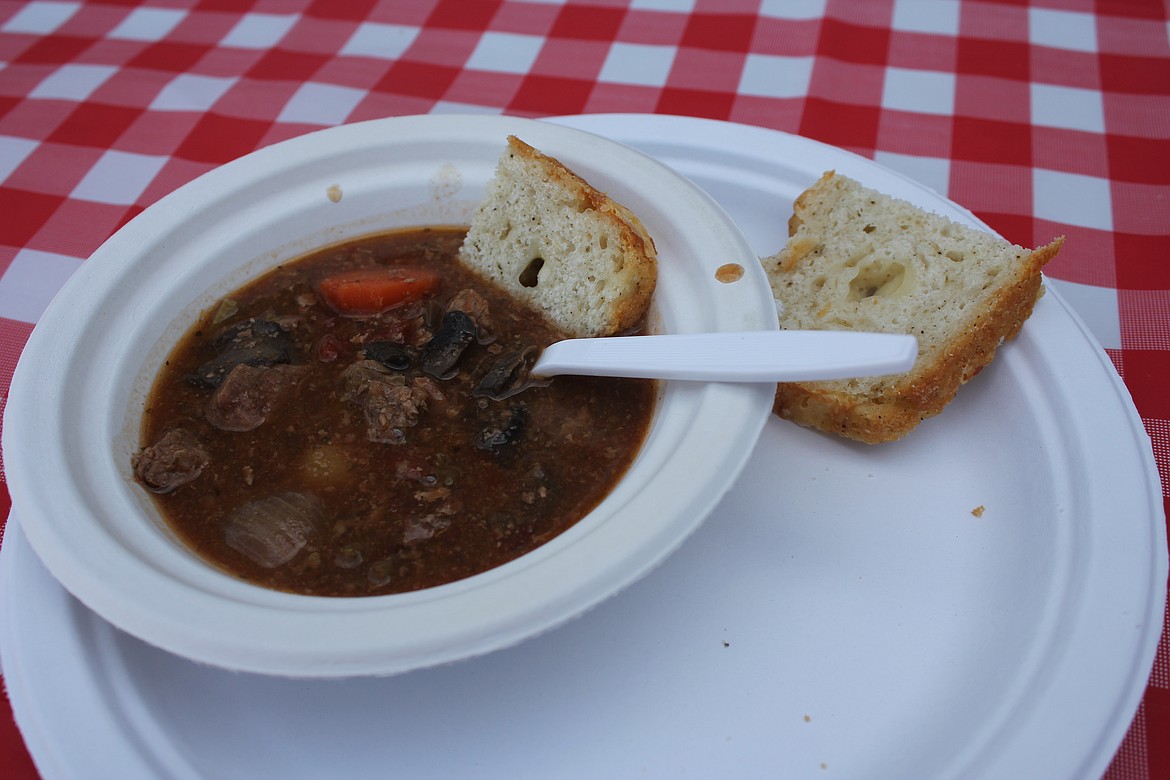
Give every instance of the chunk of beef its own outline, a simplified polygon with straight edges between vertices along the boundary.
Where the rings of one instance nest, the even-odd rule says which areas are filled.
[[[283,492],[245,503],[235,509],[226,519],[224,525],[224,537],[228,546],[266,568],[274,568],[290,561],[305,547],[321,526],[323,515],[322,506],[316,497],[308,493]]]
[[[467,288],[457,293],[448,303],[447,311],[457,311],[465,313],[476,327],[478,342],[486,344],[494,340],[489,302],[473,289]]]
[[[193,374],[187,377],[188,381],[203,387],[212,388],[220,386],[235,367],[242,364],[256,367],[290,363],[293,359],[294,347],[291,336],[277,322],[253,318],[233,325],[215,338],[212,345],[218,352],[216,357],[205,363]]]
[[[403,443],[406,429],[416,426],[429,401],[442,399],[442,395],[429,380],[420,376],[407,380],[402,374],[393,373],[378,361],[364,360],[351,365],[343,374],[343,398],[361,406],[367,423],[367,437],[370,441],[382,443]]]
[[[308,370],[307,366],[282,364],[263,367],[257,367],[242,363],[235,366],[211,396],[205,412],[206,419],[215,427],[226,431],[241,432],[253,430],[261,425],[269,414],[304,377]]]
[[[196,479],[210,462],[210,455],[194,434],[184,429],[172,429],[164,434],[160,440],[144,449],[131,460],[135,477],[152,492],[163,494]]]

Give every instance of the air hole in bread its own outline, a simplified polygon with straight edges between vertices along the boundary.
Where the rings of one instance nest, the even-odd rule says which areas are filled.
[[[944,253],[947,258],[955,262],[960,262],[965,259],[965,255],[963,252],[956,250],[949,250]]]
[[[892,297],[900,293],[906,278],[906,267],[901,263],[893,261],[874,261],[861,267],[850,283],[848,299],[853,302],[876,297]]]
[[[544,264],[544,260],[540,257],[536,257],[531,260],[521,272],[518,278],[519,283],[524,287],[529,288],[535,288],[538,284],[539,278],[539,274]]]
[[[872,233],[877,228],[872,224],[868,224],[863,228],[863,232],[867,233]]]

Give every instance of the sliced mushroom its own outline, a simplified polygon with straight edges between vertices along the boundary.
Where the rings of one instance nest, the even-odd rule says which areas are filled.
[[[451,378],[456,372],[457,363],[467,347],[476,339],[476,329],[474,321],[464,312],[452,310],[445,313],[438,329],[431,340],[424,348],[421,359],[422,371],[439,379]]]
[[[243,364],[256,367],[289,363],[293,360],[294,347],[291,335],[274,322],[261,319],[249,319],[232,326],[214,338],[213,346],[219,354],[198,368],[195,373],[188,376],[187,380],[201,387],[212,388],[218,387],[236,366]]]
[[[546,379],[533,380],[530,374],[531,369],[540,354],[536,347],[530,346],[503,356],[496,360],[471,393],[475,397],[486,397],[495,400],[503,400],[531,386],[546,386],[550,381]]]

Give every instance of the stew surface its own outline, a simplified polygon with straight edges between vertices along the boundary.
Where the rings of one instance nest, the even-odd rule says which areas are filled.
[[[190,546],[223,569],[262,586],[304,594],[346,596],[387,594],[435,586],[488,570],[526,553],[564,531],[598,504],[631,464],[648,430],[655,394],[653,382],[565,376],[542,384],[525,383],[526,367],[541,347],[565,336],[546,320],[456,261],[464,230],[433,228],[377,235],[317,252],[276,269],[220,301],[180,342],[155,381],[144,418],[142,446],[133,463],[136,478],[153,493],[164,517]]]

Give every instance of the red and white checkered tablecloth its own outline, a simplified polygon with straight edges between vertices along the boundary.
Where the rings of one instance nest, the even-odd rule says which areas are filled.
[[[109,235],[159,197],[219,164],[271,143],[327,126],[392,115],[467,111],[537,116],[606,112],[683,114],[764,126],[817,139],[877,160],[947,194],[1017,244],[1036,245],[1062,233],[1069,241],[1047,273],[1091,328],[1125,381],[1151,437],[1166,496],[1170,494],[1170,167],[1170,6],[1162,0],[388,0],[31,0],[0,0],[0,403],[29,332],[57,289]],[[1146,695],[1106,777],[1114,780],[1170,777],[1170,648],[1164,636]],[[0,719],[0,775],[12,780],[37,777],[5,701]],[[7,490],[0,490],[0,517],[7,516]]]

